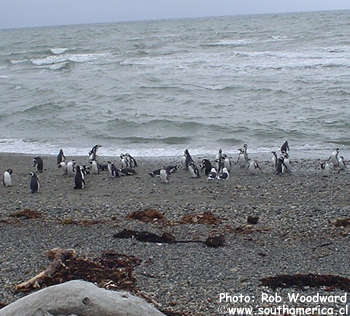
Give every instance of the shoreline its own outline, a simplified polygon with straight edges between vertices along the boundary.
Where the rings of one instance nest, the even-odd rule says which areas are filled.
[[[318,160],[292,160],[295,171],[292,175],[273,176],[270,160],[262,162],[263,173],[249,176],[244,169],[234,168],[228,181],[209,181],[203,176],[198,179],[192,179],[187,171],[181,169],[171,176],[169,184],[161,184],[158,178],[152,178],[147,173],[160,167],[170,160],[164,159],[142,158],[138,159],[137,175],[112,179],[105,173],[87,176],[87,187],[83,190],[73,190],[73,178],[62,175],[56,164],[56,156],[44,156],[44,172],[40,174],[41,190],[38,194],[29,194],[29,173],[32,169],[32,159],[35,155],[8,154],[0,153],[0,168],[13,167],[14,186],[9,188],[0,187],[0,222],[2,250],[0,257],[0,302],[10,303],[24,294],[12,293],[13,286],[30,278],[47,267],[48,261],[44,253],[53,247],[73,248],[83,255],[97,256],[104,251],[111,250],[140,258],[143,262],[133,273],[139,288],[165,307],[187,315],[216,315],[219,306],[218,301],[220,293],[239,293],[261,297],[261,292],[285,294],[290,290],[273,290],[261,286],[259,279],[280,274],[311,273],[340,275],[350,277],[346,262],[350,259],[349,235],[346,227],[336,227],[331,223],[336,219],[349,217],[350,199],[347,189],[350,185],[348,171],[324,178],[320,173]],[[223,234],[225,238],[225,247],[210,248],[198,243],[179,244],[167,244],[147,243],[132,239],[115,239],[112,235],[125,229],[151,232],[160,235],[165,232],[172,234],[178,240],[205,240],[209,235]],[[153,222],[146,223],[128,217],[132,212],[153,209],[159,211],[170,225]],[[209,212],[219,221],[212,223],[201,223],[197,221],[181,224],[184,217]],[[40,218],[28,219],[11,217],[15,213],[27,209],[40,213]],[[307,288],[306,294],[319,293],[343,294],[338,290],[328,292],[323,288]],[[247,225],[247,216],[259,216],[258,224]],[[179,157],[174,157],[173,161],[179,163]],[[87,155],[78,157],[87,161]]]

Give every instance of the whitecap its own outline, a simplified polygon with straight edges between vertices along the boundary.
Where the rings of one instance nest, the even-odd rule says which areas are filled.
[[[51,47],[50,52],[55,55],[59,55],[62,54],[68,50],[68,48],[52,48]]]

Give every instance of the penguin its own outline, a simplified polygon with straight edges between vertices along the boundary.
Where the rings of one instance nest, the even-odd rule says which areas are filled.
[[[282,145],[280,149],[280,150],[282,154],[287,153],[288,153],[289,149],[290,151],[287,139]]]
[[[188,170],[190,164],[193,163],[194,163],[194,162],[188,150],[189,149],[185,149],[184,154],[184,164],[185,170]]]
[[[275,172],[276,176],[277,175],[283,174],[282,173],[284,162],[284,157],[282,156],[278,158],[276,167]]]
[[[129,166],[129,161],[126,155],[124,154],[122,154],[120,155],[121,163],[122,168],[128,168]]]
[[[287,152],[283,153],[283,160],[282,169],[282,173],[291,173],[291,168],[289,158],[289,156]]]
[[[199,171],[197,167],[193,161],[188,165],[188,170],[189,170],[192,177],[193,178],[199,178],[200,176]]]
[[[227,168],[224,167],[221,173],[218,173],[218,174],[217,178],[221,180],[228,180],[229,178],[229,173],[227,169]]]
[[[67,172],[68,176],[74,176],[76,172],[75,164],[75,160],[70,160],[72,161],[68,161],[67,166],[66,164]]]
[[[217,155],[216,156],[216,164],[218,173],[220,173],[223,168],[223,158],[222,149],[220,148]]]
[[[258,171],[261,171],[261,169],[257,161],[255,160],[250,160],[247,168],[249,173],[252,174],[257,174]]]
[[[210,160],[206,159],[203,159],[200,166],[202,172],[204,170],[205,175],[208,176],[211,171],[213,168],[212,164],[211,164]]]
[[[39,192],[40,187],[40,183],[37,175],[35,172],[31,172],[30,175],[31,175],[30,188],[32,194],[38,192]]]
[[[167,170],[165,169],[167,168],[163,168],[161,169],[160,170],[160,179],[162,183],[169,183],[169,174]]]
[[[99,174],[99,170],[98,165],[96,161],[97,160],[92,160],[91,162],[90,160],[92,174]]]
[[[66,158],[64,154],[62,149],[60,149],[59,154],[57,156],[57,164],[59,168],[61,166],[59,165],[63,162],[65,162]]]
[[[242,148],[238,149],[239,151],[239,153],[238,158],[236,163],[238,163],[241,169],[242,168],[246,168],[248,165],[248,160],[247,147]],[[247,146],[246,144],[243,146]]]
[[[37,172],[42,173],[43,171],[43,161],[41,157],[38,156],[34,158],[33,161],[33,167],[36,167]]]
[[[225,167],[230,173],[232,165],[231,160],[225,153],[223,156],[223,167]]]
[[[88,155],[89,157],[89,161],[96,160],[97,158],[97,152],[98,148],[102,147],[103,146],[96,144],[98,145],[93,146]]]
[[[111,177],[118,177],[120,176],[118,170],[115,166],[114,163],[112,163],[110,169],[111,170],[110,173]]]
[[[274,151],[272,151],[272,161],[274,170],[276,170],[278,161],[277,153]]]
[[[3,177],[3,184],[5,187],[9,187],[12,186],[12,175],[13,171],[12,169],[8,169],[4,172]]]
[[[332,163],[335,168],[338,168],[339,166],[339,150],[340,152],[339,148],[335,148],[337,149],[333,152],[332,153],[330,157],[329,158],[329,159]]]
[[[86,177],[89,173],[90,174],[88,167],[85,165],[81,165],[80,167],[80,171],[82,174],[83,179],[85,180],[85,175]]]
[[[325,177],[329,176],[331,172],[330,164],[329,161],[325,161],[321,163],[320,164],[321,169],[322,173],[322,176]]]
[[[339,170],[339,171],[341,170],[345,170],[346,166],[345,161],[343,156],[339,156],[338,160]]]
[[[85,186],[85,182],[82,171],[81,170],[79,164],[76,168],[75,179],[74,178],[75,184],[74,189],[83,189]]]
[[[216,169],[213,167],[212,168],[208,175],[208,180],[212,180],[216,179],[217,175]]]
[[[125,155],[127,158],[128,162],[128,166],[131,168],[136,168],[137,166],[137,162],[134,157],[127,153]]]

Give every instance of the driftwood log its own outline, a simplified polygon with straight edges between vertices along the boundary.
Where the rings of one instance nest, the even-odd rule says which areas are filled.
[[[129,293],[105,290],[100,288],[89,282],[78,280],[73,280],[62,284],[51,286],[24,297],[7,306],[0,310],[0,316],[10,316],[17,315],[26,316],[49,315],[61,315],[98,316],[165,316],[159,311],[142,299],[134,296]]]

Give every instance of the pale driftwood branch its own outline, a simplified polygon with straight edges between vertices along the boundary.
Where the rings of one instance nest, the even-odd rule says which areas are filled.
[[[81,316],[126,316],[165,316],[159,311],[142,299],[134,296],[126,292],[119,292],[102,289],[89,282],[76,280],[61,284],[48,287],[32,294],[24,297],[9,305],[0,310],[0,316],[7,316],[19,315],[24,316],[31,316],[48,313],[55,315],[68,315],[75,314]]]

